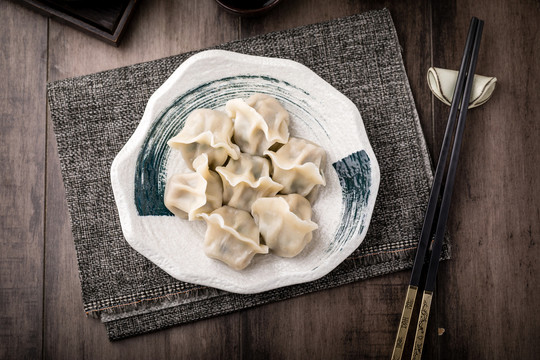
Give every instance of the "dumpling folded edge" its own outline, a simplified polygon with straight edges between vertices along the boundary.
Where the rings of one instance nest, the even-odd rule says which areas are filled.
[[[293,257],[299,254],[312,239],[313,231],[318,229],[318,225],[311,220],[311,205],[308,200],[297,194],[289,194],[289,195],[257,199],[253,204],[251,210],[256,223],[267,246],[277,255],[283,257]],[[263,213],[270,213],[271,217],[281,223],[281,229],[268,229],[269,224],[264,224]],[[296,227],[295,231],[291,231],[285,224]],[[299,211],[301,206],[307,207],[308,211]],[[296,238],[287,238],[285,235],[291,236],[296,235]],[[288,234],[282,234],[283,231],[288,231]],[[291,246],[296,248],[291,251]],[[281,243],[287,241],[285,245]],[[294,241],[294,245],[290,243]]]
[[[191,220],[197,220],[200,214],[206,212],[211,212],[222,206],[222,198],[223,190],[221,181],[219,175],[209,169],[208,157],[207,154],[202,154],[196,158],[193,164],[196,172],[184,174],[175,174],[167,181],[164,194],[164,204],[172,213],[182,218]],[[173,185],[187,192],[192,192],[196,200],[189,208],[181,204],[177,196],[171,195]],[[196,187],[191,186],[185,183],[174,180],[178,178],[183,180],[191,177],[199,181]]]

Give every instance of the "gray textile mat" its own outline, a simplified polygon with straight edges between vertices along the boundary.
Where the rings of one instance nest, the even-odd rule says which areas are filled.
[[[404,67],[395,29],[389,12],[385,9],[327,22],[269,34],[222,45],[216,48],[250,54],[291,59],[306,65],[353,101],[361,112],[367,132],[381,169],[381,184],[375,209],[366,239],[354,253],[330,274],[314,282],[274,290],[254,295],[238,295],[177,281],[130,247],[123,237],[110,184],[110,166],[115,156],[135,130],[142,116],[149,97],[192,52],[158,60],[48,84],[50,111],[56,136],[78,261],[85,313],[92,317],[103,317],[110,339],[118,339],[303,294],[405,269],[411,268],[432,178],[431,165]],[[443,258],[448,258],[449,253],[446,245],[443,250]]]

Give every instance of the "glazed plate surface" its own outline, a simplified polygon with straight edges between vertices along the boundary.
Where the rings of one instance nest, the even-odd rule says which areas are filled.
[[[111,169],[111,181],[124,236],[133,248],[172,276],[182,281],[213,287],[236,293],[255,293],[318,279],[333,270],[362,243],[368,228],[379,186],[380,174],[378,164],[368,140],[359,111],[351,101],[305,66],[289,60],[251,56],[220,50],[212,50],[199,53],[186,60],[150,98],[139,126],[114,160]],[[169,148],[166,143],[181,130],[189,113],[198,108],[223,109],[226,102],[234,98],[247,98],[254,93],[263,93],[276,97],[291,115],[290,136],[305,138],[318,144],[327,151],[327,163],[324,170],[327,186],[320,189],[317,200],[313,203],[313,219],[319,226],[305,250],[294,258],[282,258],[271,254],[255,256],[251,264],[242,271],[233,270],[219,261],[206,257],[202,248],[206,225],[203,221],[189,221],[173,216],[164,205],[163,198],[166,181],[173,173],[189,171],[179,152]]]

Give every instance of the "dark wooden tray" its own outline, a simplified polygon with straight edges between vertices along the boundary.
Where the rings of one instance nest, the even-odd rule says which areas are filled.
[[[111,45],[118,46],[120,40],[133,13],[137,0],[74,0],[16,0],[20,3],[60,22],[65,23],[75,28],[93,36]]]

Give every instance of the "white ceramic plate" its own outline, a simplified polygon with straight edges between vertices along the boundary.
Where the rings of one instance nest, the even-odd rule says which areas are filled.
[[[226,51],[212,50],[198,53],[185,61],[151,97],[138,128],[116,157],[111,167],[111,181],[125,238],[132,247],[172,276],[182,281],[204,285],[238,293],[254,293],[318,279],[336,267],[362,243],[368,228],[380,181],[379,167],[368,140],[359,111],[351,101],[305,66],[291,60],[250,56]],[[313,206],[313,219],[319,226],[311,241],[301,254],[293,258],[281,258],[274,255],[257,255],[246,269],[237,272],[219,261],[205,257],[202,247],[206,226],[202,221],[189,222],[173,216],[162,203],[166,179],[174,173],[188,171],[179,152],[170,149],[165,142],[180,131],[188,114],[198,108],[221,109],[230,98],[246,98],[255,92],[268,94],[278,99],[291,115],[290,135],[307,139],[322,146],[327,151],[327,165],[324,170],[328,186],[321,189],[317,200]]]

